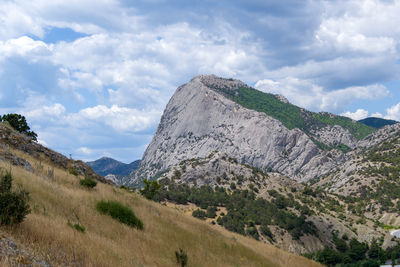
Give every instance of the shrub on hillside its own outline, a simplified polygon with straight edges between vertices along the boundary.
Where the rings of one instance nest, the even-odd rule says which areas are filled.
[[[267,226],[269,225],[262,224],[260,228],[261,234],[272,239],[273,240],[274,238],[272,233],[269,227]]]
[[[207,208],[207,212],[206,216],[209,218],[215,218],[216,216],[217,208],[214,206],[208,206]]]
[[[67,225],[82,233],[85,233],[86,229],[86,228],[78,223],[73,224],[69,221],[68,220]]]
[[[252,227],[247,227],[246,232],[246,234],[252,237],[257,240],[259,240],[259,234],[256,227],[254,226],[250,226]]]
[[[75,176],[78,176],[79,174],[77,170],[73,168],[69,170],[69,173]]]
[[[156,201],[161,201],[160,192],[160,190],[162,186],[156,180],[150,181],[146,179],[142,180],[145,184],[145,186],[140,192],[145,198]]]
[[[192,212],[192,216],[200,219],[205,220],[207,216],[207,213],[202,210],[198,209],[196,210],[195,210]]]
[[[141,220],[136,217],[136,216],[130,207],[122,204],[116,201],[101,201],[97,203],[96,208],[100,213],[108,215],[117,220],[125,224],[138,229],[143,229],[143,224]]]
[[[30,212],[30,208],[28,202],[29,196],[28,192],[20,189],[19,191],[15,192],[11,192],[12,186],[12,177],[11,172],[7,172],[1,179],[0,184],[0,224],[5,225],[11,225],[21,223],[29,212]]]
[[[80,181],[80,185],[84,186],[91,189],[92,188],[94,188],[97,184],[97,182],[93,179],[89,177],[86,178],[81,180]]]

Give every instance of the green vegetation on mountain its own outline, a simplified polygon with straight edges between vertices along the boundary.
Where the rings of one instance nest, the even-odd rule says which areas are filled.
[[[235,102],[246,108],[265,113],[266,114],[282,122],[289,129],[299,128],[306,133],[310,133],[310,129],[319,128],[329,125],[337,125],[341,126],[345,129],[349,130],[352,135],[358,139],[362,139],[376,130],[375,128],[366,125],[352,120],[349,118],[326,113],[316,113],[308,111],[289,103],[285,103],[279,100],[275,95],[259,91],[250,87],[241,87],[237,89],[224,88],[213,88]]]
[[[379,212],[398,212],[400,207],[400,182],[398,178],[400,174],[400,133],[397,133],[394,137],[366,151],[362,161],[363,162],[368,164],[356,172],[363,177],[374,177],[373,186],[363,185],[359,186],[357,198],[350,196],[346,197],[347,202],[353,203],[354,211],[355,213],[362,214],[371,209],[371,201],[376,202],[380,204]]]
[[[185,184],[176,184],[171,180],[168,185],[163,187],[157,187],[157,191],[152,194],[154,200],[166,200],[180,204],[186,204],[190,201],[208,212],[198,209],[193,212],[193,216],[201,219],[210,218],[216,218],[217,222],[229,230],[244,235],[248,235],[258,240],[260,235],[256,226],[263,227],[262,235],[271,236],[267,225],[275,225],[288,231],[295,240],[306,234],[313,235],[318,235],[315,226],[312,222],[307,222],[303,213],[308,214],[311,212],[305,207],[304,207],[293,198],[289,198],[285,197],[274,190],[269,193],[275,197],[271,202],[263,198],[257,198],[254,191],[234,189],[231,192],[222,187],[202,186],[198,188],[189,186]],[[228,213],[217,217],[217,207],[225,207]],[[293,208],[299,210],[302,215],[298,216],[294,213],[289,211],[288,208]]]
[[[398,123],[397,121],[393,120],[388,120],[380,118],[372,117],[370,117],[357,121],[371,127],[378,128],[376,129],[381,128],[388,125],[392,125]]]
[[[370,245],[364,242],[360,242],[353,238],[348,240],[347,236],[338,237],[338,233],[334,231],[332,235],[335,248],[326,247],[322,250],[309,254],[304,255],[328,266],[365,267],[378,267],[385,263],[387,260],[400,258],[400,244],[383,249],[382,246],[382,240],[373,240]]]

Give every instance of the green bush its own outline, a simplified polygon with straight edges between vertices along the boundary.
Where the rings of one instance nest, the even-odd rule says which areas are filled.
[[[80,185],[84,186],[88,188],[94,188],[97,184],[97,182],[93,179],[89,177],[86,178],[81,180],[80,181]]]
[[[216,216],[217,208],[214,206],[210,206],[208,207],[207,208],[207,215],[205,215],[209,218],[215,218]]]
[[[78,176],[79,174],[76,169],[73,168],[69,170],[69,173],[75,176]]]
[[[200,219],[205,220],[207,216],[207,213],[199,209],[196,209],[198,210],[195,210],[192,212],[192,216]]]
[[[257,227],[252,226],[250,228],[249,226],[246,230],[246,234],[252,237],[257,240],[259,240],[259,234],[256,228]]]
[[[263,224],[262,224],[260,228],[261,234],[267,237],[271,237],[269,238],[274,239],[273,236],[273,235],[270,229],[267,225]]]
[[[156,201],[161,201],[160,192],[162,186],[156,180],[150,181],[146,179],[142,179],[145,184],[145,186],[140,192],[145,198]]]
[[[67,225],[82,233],[85,233],[86,229],[86,228],[78,223],[74,224],[73,224],[69,221],[68,220]]]
[[[25,219],[26,215],[30,213],[30,208],[28,203],[29,197],[29,193],[21,189],[16,192],[11,192],[12,186],[12,177],[11,172],[7,172],[1,179],[0,184],[0,225],[11,225],[20,223]]]
[[[137,218],[132,210],[129,206],[126,206],[116,201],[101,201],[97,203],[96,208],[100,213],[108,215],[124,224],[134,227],[138,229],[143,229],[143,224],[141,220]]]

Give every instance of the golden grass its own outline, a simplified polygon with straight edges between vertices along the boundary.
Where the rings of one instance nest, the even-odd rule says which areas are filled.
[[[31,157],[23,155],[35,167],[42,165],[33,174],[21,168],[12,167],[12,172],[15,184],[21,184],[23,188],[30,192],[32,213],[18,227],[3,227],[2,229],[15,238],[19,243],[32,249],[54,265],[83,266],[176,266],[175,251],[182,247],[188,256],[188,266],[321,266],[304,258],[240,235],[235,234],[217,226],[213,226],[173,209],[145,199],[137,194],[100,183],[92,191],[79,186],[79,179],[63,170],[55,168],[45,161],[39,161]],[[95,209],[96,202],[101,200],[115,200],[131,206],[135,213],[144,223],[144,230],[138,230],[124,225],[107,216],[99,214]],[[79,232],[67,225],[68,221],[81,224],[87,229],[85,234]],[[54,177],[46,177],[48,168],[54,168]],[[0,164],[4,168],[9,167]]]

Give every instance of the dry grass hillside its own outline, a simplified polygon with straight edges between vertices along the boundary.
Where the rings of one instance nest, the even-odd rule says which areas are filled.
[[[302,257],[286,252],[275,247],[225,230],[221,227],[212,227],[206,222],[201,221],[179,211],[142,198],[140,195],[100,183],[93,189],[85,189],[79,183],[80,178],[46,160],[39,160],[20,151],[11,149],[10,152],[28,161],[34,169],[29,171],[22,167],[12,166],[5,161],[0,161],[0,169],[11,169],[15,185],[19,184],[30,193],[30,204],[32,211],[20,225],[9,227],[2,226],[1,230],[22,246],[28,248],[54,266],[177,266],[175,252],[181,247],[188,255],[188,266],[321,266]],[[115,200],[130,206],[144,225],[144,230],[139,230],[126,226],[96,211],[96,203],[101,200]],[[68,222],[85,226],[86,232],[82,233],[69,226]],[[7,258],[1,261],[6,264]]]

